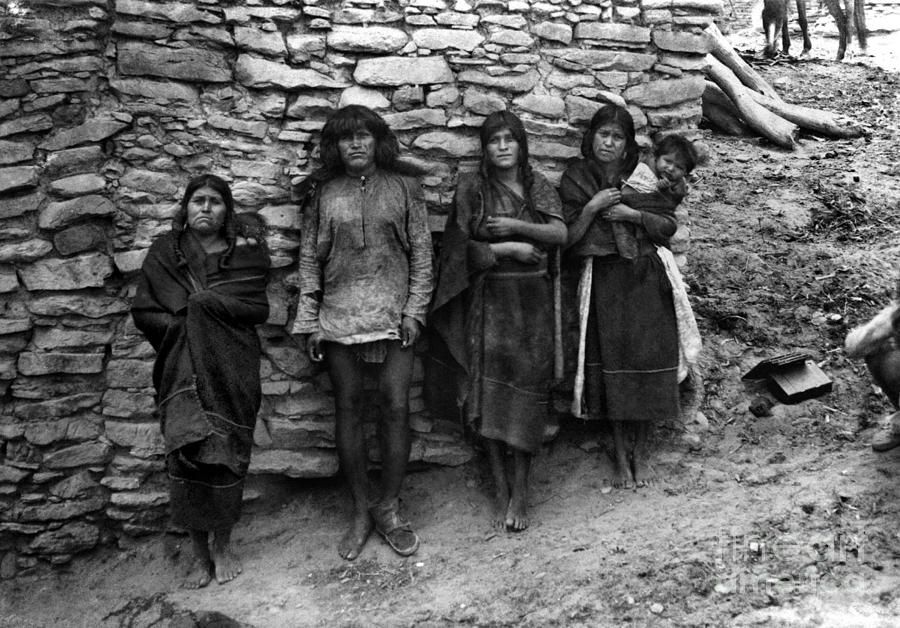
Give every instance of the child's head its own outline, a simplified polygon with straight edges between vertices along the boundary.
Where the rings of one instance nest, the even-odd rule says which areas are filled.
[[[670,183],[677,183],[693,170],[697,162],[697,154],[692,142],[681,135],[675,134],[668,134],[659,141],[655,148],[655,156],[654,165],[658,177],[664,178]]]

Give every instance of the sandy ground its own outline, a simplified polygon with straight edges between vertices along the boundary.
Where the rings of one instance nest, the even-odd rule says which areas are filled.
[[[896,626],[900,620],[900,503],[898,497],[899,451],[875,455],[868,445],[876,423],[888,409],[861,366],[844,358],[841,345],[848,328],[867,319],[889,299],[897,265],[900,186],[900,77],[854,59],[844,64],[816,58],[758,66],[788,101],[849,113],[870,130],[868,137],[834,142],[806,135],[797,151],[785,152],[755,138],[731,138],[704,131],[712,161],[698,171],[689,201],[693,223],[693,246],[686,275],[704,338],[705,391],[702,420],[684,430],[661,426],[656,433],[659,482],[649,489],[610,490],[609,435],[597,424],[567,421],[558,439],[535,460],[530,529],[519,534],[492,531],[488,523],[489,478],[481,459],[460,468],[438,468],[411,473],[405,493],[405,509],[424,541],[412,559],[399,559],[375,536],[355,563],[344,563],[334,550],[349,510],[339,482],[267,482],[235,532],[246,570],[232,583],[191,592],[176,587],[178,537],[150,538],[82,556],[64,569],[2,583],[1,626],[444,626]],[[747,403],[763,390],[740,380],[761,358],[793,351],[807,351],[834,381],[832,394],[794,405],[775,404],[769,417],[755,418]]]

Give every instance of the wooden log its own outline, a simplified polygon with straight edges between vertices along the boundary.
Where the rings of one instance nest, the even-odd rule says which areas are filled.
[[[713,45],[710,54],[731,70],[742,84],[753,90],[776,100],[782,100],[772,86],[737,54],[714,22],[705,29],[713,38]]]
[[[748,125],[739,118],[734,115],[730,109],[721,106],[716,103],[703,100],[702,105],[702,113],[704,118],[719,131],[728,135],[739,136],[744,136],[751,135],[752,131]]]
[[[727,110],[735,117],[740,118],[740,114],[733,102],[725,92],[712,81],[706,79],[705,88],[702,97],[704,103],[709,102]]]
[[[776,100],[752,91],[747,91],[751,98],[767,109],[802,128],[831,137],[840,138],[847,138],[858,137],[864,134],[864,129],[852,120],[841,120],[839,116],[830,112],[784,102],[780,99]]]
[[[750,94],[750,90],[742,84],[731,70],[713,56],[707,55],[708,65],[707,74],[728,96],[734,104],[747,124],[757,132],[779,146],[791,149],[795,147],[799,128],[793,123],[788,121],[767,109],[755,101]]]

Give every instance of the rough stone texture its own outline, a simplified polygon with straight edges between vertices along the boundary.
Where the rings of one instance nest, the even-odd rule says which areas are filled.
[[[326,120],[336,107],[358,102],[379,111],[397,133],[405,154],[429,171],[422,179],[431,229],[442,231],[459,171],[475,168],[481,155],[477,131],[488,113],[507,108],[523,118],[536,167],[557,183],[565,160],[577,154],[583,126],[602,102],[616,102],[632,112],[644,146],[653,132],[696,126],[708,42],[698,33],[722,7],[720,0],[645,0],[611,4],[606,0],[496,0],[308,1],[35,0],[0,45],[0,290],[4,300],[0,330],[0,490],[5,504],[0,510],[0,577],[26,558],[47,557],[57,563],[95,542],[93,528],[103,529],[102,538],[159,531],[165,524],[164,466],[151,379],[154,352],[127,315],[140,267],[154,238],[168,230],[186,181],[195,174],[214,171],[229,181],[239,211],[256,211],[267,220],[274,267],[269,284],[270,319],[259,328],[264,354],[260,370],[264,400],[255,432],[254,472],[317,477],[337,474],[330,381],[285,331],[295,308],[300,223],[292,187],[319,164],[317,141]],[[458,432],[429,417],[421,394],[422,364],[417,359],[412,397],[413,461],[459,465],[473,455]],[[680,257],[688,245],[681,231],[676,243]],[[370,458],[378,455],[373,437]]]
[[[404,57],[383,57],[371,59],[360,59],[353,74],[355,81],[364,85],[381,85],[396,86],[410,84],[416,85],[446,83],[452,82],[453,74],[445,59],[438,57],[408,58]]]

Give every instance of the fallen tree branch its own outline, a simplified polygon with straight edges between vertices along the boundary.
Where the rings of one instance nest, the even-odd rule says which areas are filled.
[[[863,128],[852,121],[842,122],[837,115],[830,112],[784,102],[780,99],[776,100],[755,92],[747,90],[752,99],[767,109],[787,120],[796,124],[802,128],[835,138],[847,138],[858,137],[864,134]]]
[[[770,111],[753,99],[748,88],[744,86],[734,73],[726,66],[712,55],[707,55],[708,65],[707,74],[728,96],[749,126],[762,135],[779,146],[791,149],[795,147],[799,128],[793,123]]]
[[[711,23],[705,30],[712,36],[713,44],[710,54],[732,71],[742,84],[753,90],[776,100],[782,100],[772,86],[737,54],[715,23]]]

